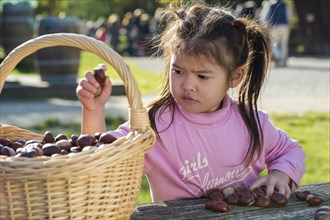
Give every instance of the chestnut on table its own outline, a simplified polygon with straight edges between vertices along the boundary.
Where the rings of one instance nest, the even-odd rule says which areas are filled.
[[[314,220],[317,212],[320,213],[319,209],[324,206],[330,206],[330,182],[325,183],[308,185],[301,186],[298,191],[309,191],[318,195],[323,199],[323,203],[318,206],[311,206],[305,201],[299,200],[294,193],[290,198],[288,202],[285,206],[280,206],[273,204],[268,208],[253,206],[229,205],[229,212],[221,213],[206,209],[205,206],[208,200],[207,198],[195,199],[187,199],[167,201],[158,203],[144,204],[139,204],[131,216],[131,220],[146,219],[150,220],[155,219],[171,219],[175,220],[192,219],[224,219],[228,220],[247,219],[259,220],[270,219],[285,219]]]

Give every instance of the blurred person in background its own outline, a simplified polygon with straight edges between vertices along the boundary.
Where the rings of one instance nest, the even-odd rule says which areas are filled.
[[[118,15],[114,13],[115,14],[111,14],[108,18],[107,25],[107,31],[109,38],[108,42],[111,47],[116,51],[118,52],[119,38],[119,33],[121,25],[121,23]]]
[[[290,31],[289,24],[290,12],[289,8],[287,4],[281,0],[265,0],[262,4],[262,9],[260,13],[260,18],[271,27],[271,34],[273,42],[273,59],[277,67],[285,67],[287,64],[288,55],[289,47],[289,39]]]
[[[242,4],[239,4],[236,9],[236,15],[240,17],[254,18],[256,16],[257,6],[256,2],[254,1],[247,1]]]
[[[131,12],[126,12],[123,18],[122,23],[123,28],[126,32],[125,31],[126,39],[126,45],[124,49],[123,53],[129,55],[129,56],[133,55],[133,30],[134,26],[133,21],[133,13]]]
[[[95,35],[96,39],[101,40],[99,41],[106,42],[107,40],[107,33],[105,25],[100,27],[96,30]]]

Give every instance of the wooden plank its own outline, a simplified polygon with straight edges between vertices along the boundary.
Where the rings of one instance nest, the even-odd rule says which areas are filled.
[[[230,206],[230,211],[226,213],[218,213],[205,209],[206,198],[196,199],[189,199],[166,201],[162,203],[140,204],[132,215],[131,220],[148,219],[148,220],[159,219],[177,220],[194,219],[219,219],[234,220],[242,219],[260,220],[290,219],[309,220],[314,218],[315,213],[319,206],[315,207],[308,206],[307,202],[298,200],[293,193],[286,207],[280,207],[273,205],[269,208],[261,208],[253,206],[248,207],[238,206]],[[330,182],[326,183],[302,186],[299,190],[308,190],[312,192],[321,195],[324,200],[323,205],[330,205]]]

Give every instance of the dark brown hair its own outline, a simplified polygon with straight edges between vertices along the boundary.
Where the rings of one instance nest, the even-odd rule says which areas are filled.
[[[249,149],[244,160],[246,166],[253,160],[259,157],[262,151],[263,137],[259,118],[256,112],[258,109],[257,102],[265,77],[270,65],[271,52],[269,31],[267,27],[256,20],[252,20],[245,18],[235,18],[229,9],[217,6],[211,7],[204,4],[197,4],[192,6],[177,8],[172,6],[165,10],[163,17],[162,24],[166,26],[158,39],[160,48],[166,63],[165,69],[166,71],[163,86],[158,98],[148,105],[149,109],[149,115],[152,127],[156,132],[155,116],[157,111],[160,111],[160,115],[174,100],[171,93],[169,83],[170,56],[181,52],[186,53],[193,53],[199,56],[205,56],[214,60],[227,71],[229,80],[234,70],[243,65],[246,65],[247,73],[243,80],[239,86],[238,100],[239,110],[251,137]],[[158,133],[157,138],[161,141]]]

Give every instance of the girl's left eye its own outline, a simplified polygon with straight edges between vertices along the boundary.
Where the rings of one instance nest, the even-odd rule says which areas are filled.
[[[206,80],[210,78],[207,76],[202,75],[198,75],[199,78],[203,80]]]
[[[176,74],[181,74],[182,72],[181,71],[176,69],[172,69],[172,72]]]

